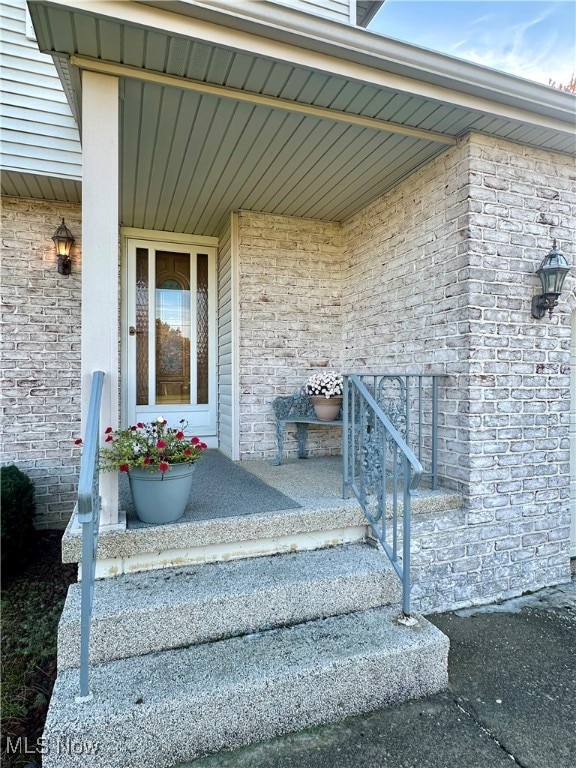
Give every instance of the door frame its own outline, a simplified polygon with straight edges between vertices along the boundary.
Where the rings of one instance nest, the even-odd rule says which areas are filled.
[[[215,418],[214,429],[207,434],[200,435],[211,448],[218,448],[218,401],[217,360],[218,348],[217,307],[217,266],[218,238],[160,231],[124,227],[120,229],[121,242],[121,304],[120,321],[121,343],[121,409],[120,422],[122,426],[128,426],[134,416],[130,412],[132,406],[130,392],[131,381],[130,364],[130,354],[128,346],[130,321],[129,315],[129,276],[128,242],[134,240],[152,243],[162,243],[167,245],[184,246],[213,250],[213,267],[210,273],[212,279],[210,320],[213,329],[209,343],[210,354],[213,361],[213,380],[210,384],[210,398],[214,398]]]

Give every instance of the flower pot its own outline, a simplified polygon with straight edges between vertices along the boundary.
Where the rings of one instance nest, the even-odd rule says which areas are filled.
[[[323,396],[314,396],[312,398],[315,415],[321,421],[333,421],[339,418],[343,398],[340,396],[331,397],[327,398]]]
[[[136,513],[139,519],[145,523],[158,524],[168,523],[177,521],[184,513],[188,504],[192,483],[192,476],[196,465],[185,463],[171,466],[170,470],[164,473],[157,471],[149,471],[142,469],[133,469],[128,474],[130,486]]]

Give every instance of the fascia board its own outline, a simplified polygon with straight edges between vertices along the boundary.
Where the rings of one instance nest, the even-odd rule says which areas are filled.
[[[514,119],[533,116],[529,122],[547,127],[560,124],[564,130],[575,126],[576,96],[530,81],[340,23],[318,18],[314,19],[314,30],[310,29],[310,15],[279,6],[268,5],[264,14],[259,3],[246,0],[234,13],[206,0],[192,4],[178,0],[159,2],[135,0],[92,0],[88,6],[76,0],[37,0],[30,4],[33,21],[35,17],[34,6],[41,4],[65,7],[71,11],[120,20],[133,25],[184,37],[199,39],[257,55],[284,61],[403,92]],[[41,50],[50,54],[49,41],[35,25]],[[543,120],[533,120],[534,115],[542,116]]]
[[[221,24],[229,23],[233,28],[254,32],[254,24],[265,25],[270,38],[274,29],[279,40],[368,66],[483,98],[492,98],[501,103],[548,114],[552,111],[565,112],[573,124],[576,116],[576,96],[544,85],[454,57],[387,37],[378,33],[316,16],[311,26],[310,15],[285,6],[260,3],[256,0],[244,0],[240,5],[236,1],[208,0],[197,0],[192,4],[183,0],[136,0],[139,4],[159,8]]]

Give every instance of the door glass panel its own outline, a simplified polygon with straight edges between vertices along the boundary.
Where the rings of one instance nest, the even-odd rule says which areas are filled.
[[[197,261],[196,313],[197,311],[196,326],[197,360],[197,404],[208,404],[208,371],[209,357],[208,334],[208,254],[197,254]]]
[[[161,251],[156,251],[156,287],[155,296],[156,310],[155,319],[156,341],[156,403],[177,404],[190,403],[191,386],[190,363],[191,320],[190,313],[190,255]]]
[[[148,249],[137,247],[136,252],[136,401],[137,405],[146,405],[149,401],[149,318]]]

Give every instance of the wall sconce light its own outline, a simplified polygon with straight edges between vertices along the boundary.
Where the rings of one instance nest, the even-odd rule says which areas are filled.
[[[548,310],[550,318],[554,308],[558,302],[566,276],[570,270],[570,266],[564,256],[556,247],[556,240],[554,239],[552,249],[544,259],[541,264],[536,273],[540,279],[542,287],[542,294],[534,296],[532,300],[532,316],[537,319],[542,319]]]
[[[55,242],[56,254],[58,258],[58,272],[63,275],[69,275],[71,272],[71,264],[70,253],[71,247],[75,240],[71,233],[66,226],[63,217],[62,222],[55,232],[51,239]]]

